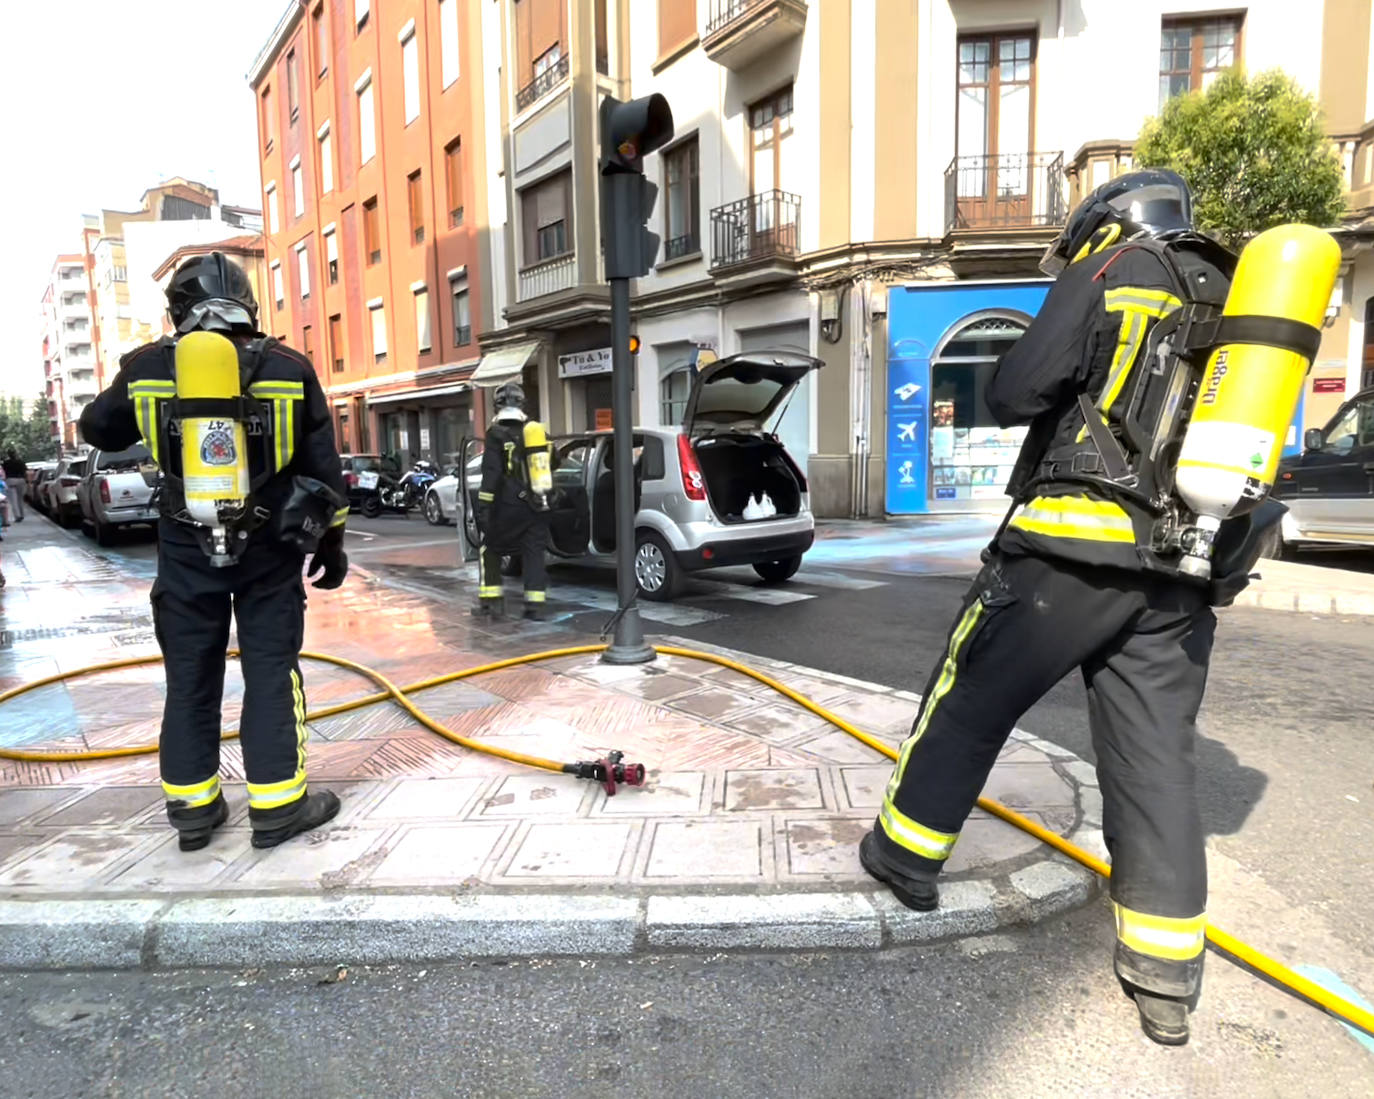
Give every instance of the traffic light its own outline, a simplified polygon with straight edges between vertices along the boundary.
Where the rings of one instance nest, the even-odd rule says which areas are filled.
[[[608,96],[602,100],[599,113],[601,140],[600,175],[601,233],[607,279],[625,279],[645,276],[656,262],[660,238],[646,227],[654,209],[659,188],[643,175],[643,157],[663,146],[674,135],[671,109],[662,94],[656,94],[625,102]]]

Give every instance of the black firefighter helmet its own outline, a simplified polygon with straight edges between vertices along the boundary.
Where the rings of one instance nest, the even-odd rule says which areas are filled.
[[[257,306],[250,283],[244,271],[220,251],[189,258],[176,269],[167,288],[168,314],[179,335],[195,330],[254,333],[257,328]]]
[[[497,411],[508,409],[517,409],[523,411],[526,405],[526,397],[522,386],[516,382],[508,382],[501,385],[496,391],[494,397],[494,406]]]
[[[1097,187],[1071,214],[1064,229],[1048,248],[1040,263],[1041,271],[1056,277],[1069,264],[1112,245],[1143,234],[1158,239],[1193,231],[1192,199],[1187,185],[1179,174],[1166,169],[1147,169],[1127,173]]]

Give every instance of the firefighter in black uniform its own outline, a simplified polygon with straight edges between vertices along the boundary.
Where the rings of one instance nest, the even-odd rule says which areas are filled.
[[[1030,425],[1008,492],[1015,501],[948,635],[948,647],[927,685],[911,735],[904,743],[874,828],[859,845],[862,865],[910,908],[929,911],[939,904],[935,881],[1015,722],[1043,695],[1075,667],[1084,675],[1100,786],[1117,929],[1115,971],[1136,1002],[1146,1034],[1165,1045],[1187,1041],[1189,1010],[1199,993],[1204,946],[1206,887],[1204,837],[1195,792],[1195,722],[1204,693],[1216,620],[1211,607],[1232,600],[1259,552],[1238,519],[1222,525],[1212,587],[1151,567],[1151,517],[1103,485],[1102,431],[1119,437],[1121,409],[1133,373],[1150,370],[1153,330],[1187,301],[1224,302],[1236,259],[1192,229],[1191,198],[1182,179],[1172,172],[1144,171],[1124,175],[1100,188],[1077,209],[1041,265],[1057,279],[1033,324],[999,362],[984,397],[1000,426]]]
[[[523,387],[513,382],[500,385],[494,396],[495,413],[485,439],[475,521],[481,536],[479,551],[480,588],[476,616],[497,619],[505,617],[501,562],[503,554],[520,557],[524,589],[524,617],[541,621],[546,614],[547,574],[545,555],[549,536],[551,483],[547,481],[552,451],[541,425],[527,419]]]
[[[307,791],[305,702],[298,659],[303,639],[305,597],[302,568],[311,549],[310,574],[317,589],[338,588],[348,571],[342,543],[347,510],[342,470],[325,397],[310,361],[257,331],[257,308],[247,276],[220,252],[187,260],[175,271],[167,290],[169,316],[178,334],[219,331],[237,350],[251,478],[252,494],[231,540],[234,558],[212,557],[206,529],[189,515],[182,478],[181,420],[176,378],[176,338],[164,338],[127,353],[112,384],[84,410],[79,424],[86,442],[103,449],[120,450],[143,439],[163,470],[158,531],[158,573],[151,597],[156,634],[165,662],[166,698],[160,742],[160,767],[170,823],[178,830],[181,850],[202,849],[229,814],[219,780],[222,697],[231,615],[236,619],[244,689],[241,736],[254,848],[269,848],[335,817],[340,803],[333,791]]]

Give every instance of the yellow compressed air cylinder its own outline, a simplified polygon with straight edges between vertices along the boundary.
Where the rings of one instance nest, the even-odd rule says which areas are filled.
[[[221,526],[221,508],[240,509],[250,492],[250,476],[244,424],[226,417],[186,417],[182,423],[182,474],[187,510],[195,520],[209,527]],[[231,341],[219,333],[198,331],[186,334],[177,341],[175,352],[176,395],[181,399],[232,399],[241,396],[238,352]]]
[[[527,421],[523,428],[523,441],[526,449],[528,473],[531,488],[535,493],[546,495],[551,492],[553,486],[547,436],[543,425],[537,421]]]
[[[1288,428],[1292,422],[1310,362],[1304,354],[1272,345],[1228,344],[1213,351],[1195,400],[1177,464],[1176,487],[1179,496],[1199,517],[1198,527],[1215,529],[1221,520],[1253,510],[1272,488]],[[1299,322],[1320,330],[1340,267],[1341,249],[1327,232],[1309,225],[1289,224],[1270,229],[1253,239],[1242,251],[1222,316],[1268,317]]]

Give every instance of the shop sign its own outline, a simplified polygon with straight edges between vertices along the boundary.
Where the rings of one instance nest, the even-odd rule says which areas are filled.
[[[602,408],[595,409],[595,430],[609,430],[613,428],[613,410]]]
[[[1342,378],[1315,378],[1313,382],[1313,393],[1343,393],[1346,389],[1346,380]]]
[[[558,357],[559,375],[562,379],[612,373],[612,349],[607,347],[599,349],[562,355]]]
[[[430,448],[430,428],[420,428],[420,447],[421,451],[428,451]]]

